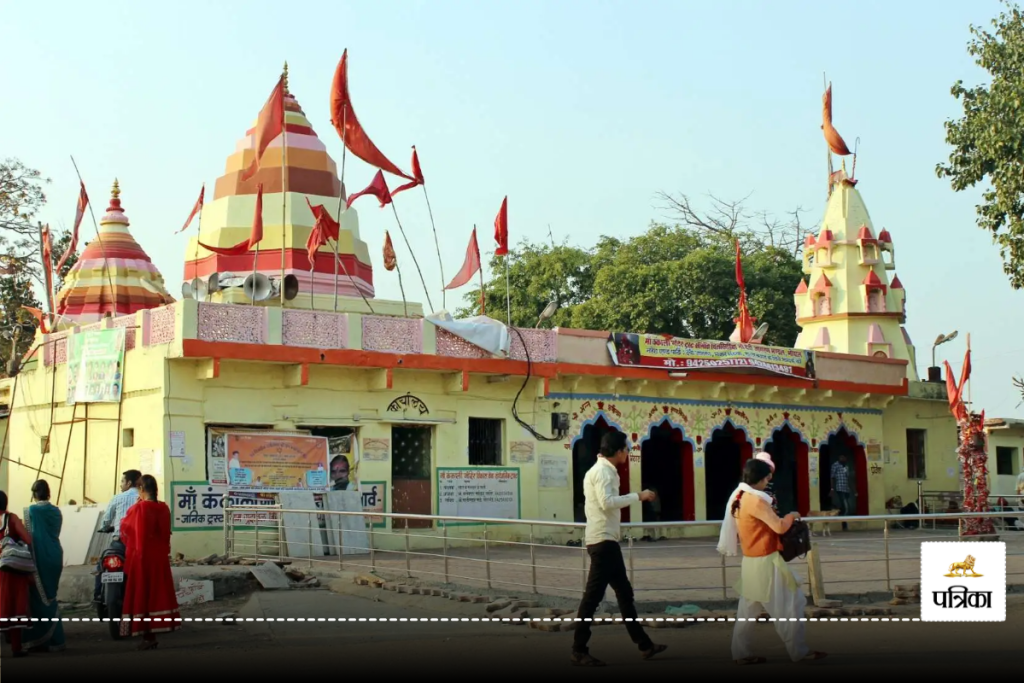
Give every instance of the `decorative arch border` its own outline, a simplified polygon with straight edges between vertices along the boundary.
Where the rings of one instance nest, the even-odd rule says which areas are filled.
[[[811,442],[811,437],[806,436],[803,431],[792,424],[789,419],[784,419],[781,424],[771,429],[762,444],[762,451],[773,439],[775,433],[788,426],[792,432],[799,435],[800,439],[809,449],[813,449]],[[827,443],[828,438],[826,438],[824,443]]]
[[[596,425],[597,419],[602,419],[611,427],[624,434],[629,434],[620,424],[609,418],[605,411],[599,410],[591,417],[580,424],[576,434],[570,443],[569,449],[573,450],[577,442],[581,439],[586,427]]]
[[[797,466],[797,488],[796,492],[797,505],[801,514],[805,514],[810,510],[811,502],[811,478],[809,469],[811,453],[815,453],[816,457],[820,457],[820,452],[811,445],[811,440],[799,429],[791,423],[788,419],[784,419],[781,424],[771,429],[767,438],[763,440],[761,450],[767,451],[768,444],[773,442],[775,434],[786,427],[799,437],[799,441],[807,448],[806,453],[801,457],[798,452],[796,460]]]
[[[757,449],[758,447],[750,432],[749,426],[741,426],[736,424],[733,420],[731,416],[727,416],[722,422],[710,428],[704,438],[705,443],[710,443],[713,438],[715,431],[725,428],[727,424],[733,427],[733,429],[743,432],[752,449]]]
[[[854,510],[855,514],[868,514],[870,507],[870,486],[868,482],[868,473],[866,470],[863,475],[863,480],[855,472],[854,485],[857,490],[857,505],[860,509],[863,503],[863,510]],[[853,430],[844,422],[828,432],[824,439],[819,441],[819,445],[816,450],[819,456],[819,478],[821,474],[820,463],[820,450],[823,445],[827,445],[833,436],[844,430],[855,440],[858,446],[862,451],[866,451],[866,444],[862,440],[857,431]],[[864,467],[869,466],[865,453]]]
[[[667,423],[671,428],[679,430],[683,436],[683,440],[691,445],[696,453],[698,446],[694,438],[690,436],[685,426],[679,424],[672,420],[669,416],[665,415],[660,419],[653,421],[649,423],[645,435],[638,442],[640,447],[653,436],[653,430]]]
[[[866,443],[862,440],[857,431],[854,430],[844,423],[841,423],[838,427],[831,430],[821,439],[818,440],[818,446],[815,450],[820,451],[821,447],[827,444],[832,437],[838,434],[839,431],[844,431],[844,430],[854,438],[859,446],[866,448]]]

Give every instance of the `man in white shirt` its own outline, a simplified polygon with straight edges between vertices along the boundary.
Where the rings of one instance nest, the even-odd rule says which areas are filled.
[[[120,539],[120,524],[129,508],[139,501],[137,485],[142,476],[141,472],[137,470],[129,470],[124,472],[120,484],[121,492],[114,496],[108,504],[102,519],[101,528],[109,528],[113,529],[109,547],[117,549],[124,553],[125,548]],[[102,586],[101,582],[102,566],[102,557],[96,567],[96,573],[94,585],[94,603],[100,603],[102,599]]]
[[[578,612],[571,659],[573,664],[579,666],[606,666],[603,662],[591,656],[587,647],[591,634],[591,621],[609,585],[613,588],[625,626],[632,640],[639,648],[644,659],[648,659],[666,650],[667,646],[653,643],[638,621],[633,592],[619,543],[621,510],[633,503],[653,501],[656,495],[649,490],[619,496],[620,481],[616,466],[625,463],[628,457],[627,441],[623,433],[615,431],[607,434],[602,438],[599,457],[584,479],[585,509],[586,519],[585,542],[590,560],[590,569],[583,597]]]

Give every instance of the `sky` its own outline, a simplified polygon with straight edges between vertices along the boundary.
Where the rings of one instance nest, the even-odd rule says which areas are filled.
[[[850,145],[859,137],[858,185],[877,231],[887,227],[894,238],[896,270],[907,291],[908,326],[924,376],[936,335],[958,329],[959,337],[937,350],[958,372],[970,332],[973,361],[972,401],[989,416],[1024,417],[1011,377],[1024,375],[1024,293],[1010,289],[996,245],[974,222],[980,190],[956,193],[934,171],[949,156],[942,123],[962,114],[949,89],[959,78],[972,85],[986,78],[966,52],[970,24],[988,24],[1001,8],[997,0],[830,3],[791,0],[769,3],[734,0],[465,2],[449,0],[267,2],[263,0],[159,3],[106,1],[34,3],[0,0],[0,158],[15,157],[52,179],[41,221],[71,227],[77,196],[73,154],[100,216],[116,176],[133,234],[161,270],[172,292],[178,291],[189,232],[176,236],[204,181],[209,187],[224,171],[226,158],[254,120],[287,59],[290,89],[339,165],[342,145],[329,123],[328,101],[333,73],[344,49],[348,48],[350,90],[360,121],[379,148],[402,168],[408,168],[411,144],[419,150],[448,279],[458,270],[474,223],[487,261],[495,215],[507,194],[511,240],[547,241],[549,227],[556,240],[589,247],[601,235],[629,237],[666,218],[655,197],[661,191],[747,200],[747,208],[780,215],[801,206],[807,226],[820,223],[826,203],[826,151],[820,127],[823,74],[832,82],[834,124]],[[425,203],[419,190],[398,197],[402,220],[437,308],[441,281]],[[361,233],[373,259],[377,297],[400,300],[397,278],[380,267],[383,231],[394,230],[394,216],[367,199],[358,207]],[[350,192],[367,185],[376,170],[349,155],[345,181]],[[410,299],[425,301],[415,271],[406,265],[404,283]],[[408,249],[394,234],[399,263],[409,262]],[[87,217],[81,237],[92,240],[95,231]]]

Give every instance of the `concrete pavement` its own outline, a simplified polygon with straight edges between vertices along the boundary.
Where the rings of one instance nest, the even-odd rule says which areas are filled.
[[[524,626],[482,622],[358,622],[242,621],[232,624],[189,622],[179,632],[161,636],[158,651],[134,652],[137,640],[116,642],[106,638],[104,623],[65,623],[69,646],[66,652],[11,660],[5,645],[2,668],[16,680],[63,674],[108,676],[122,673],[178,676],[255,674],[296,677],[441,673],[446,679],[500,679],[527,674],[553,674],[578,680],[598,678],[756,672],[782,674],[790,680],[863,679],[868,675],[894,677],[938,673],[945,679],[1019,670],[1019,631],[1024,622],[1024,599],[1011,597],[1006,624],[940,624],[868,622],[812,622],[807,625],[810,646],[830,652],[830,657],[818,663],[791,665],[770,623],[762,626],[757,640],[769,664],[750,670],[738,669],[729,659],[731,624],[703,623],[680,629],[651,629],[652,638],[669,645],[668,651],[653,661],[642,661],[619,624],[595,628],[590,650],[610,666],[598,670],[576,669],[567,662],[572,633],[543,633]],[[473,607],[409,596],[396,603],[323,591],[294,590],[256,593],[247,599],[218,601],[184,614],[203,617],[234,609],[242,619],[313,619],[346,618],[445,619]]]

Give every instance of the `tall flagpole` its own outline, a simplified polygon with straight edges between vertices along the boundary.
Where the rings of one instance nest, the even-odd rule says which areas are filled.
[[[429,296],[429,292],[425,283],[422,272],[419,266],[414,252],[407,238],[397,213],[394,201],[390,201],[398,226],[419,274],[425,293],[428,305],[433,313],[434,310]]]
[[[474,233],[475,246],[479,263],[480,289],[480,293],[481,315],[486,315],[485,304],[485,295],[483,271],[483,261],[480,255],[479,248],[479,241],[476,232],[476,226],[474,223]]]
[[[116,311],[116,305],[115,292],[109,270],[106,253],[95,216],[93,208],[93,203],[90,198],[88,205],[91,218],[93,223],[104,264],[103,268],[104,276],[107,281],[110,292],[113,312]],[[81,185],[85,185],[73,156],[70,157]]]
[[[287,130],[286,109],[284,105],[284,95],[288,93],[288,85],[287,81],[288,67],[286,61],[283,69],[282,116],[282,154],[281,177],[282,192],[281,261],[280,302],[282,310],[285,306],[285,284],[284,284],[286,265],[286,213],[287,191],[286,183],[287,165]]]
[[[347,200],[347,193],[345,183],[345,166],[347,154],[347,103],[343,110],[343,117],[342,138],[343,146],[341,180],[340,194],[336,221],[339,227],[338,239],[340,240],[341,223],[341,217],[343,210],[343,206]],[[372,316],[376,314],[363,291],[348,272],[347,267],[340,258],[338,240],[334,241],[335,294],[334,308],[337,312],[338,290],[338,268],[339,264],[346,275],[369,309]]]
[[[506,291],[507,313],[508,326],[511,326],[510,292],[509,260],[509,255],[507,252],[504,256],[504,261],[506,280]]]
[[[425,184],[421,185],[424,194],[435,242],[439,263],[440,274],[442,286],[442,308],[446,308],[446,281],[443,272],[443,262],[440,251],[438,238],[429,198]],[[413,148],[415,152],[415,146]]]
[[[204,199],[204,205],[200,209],[197,225],[197,233],[196,244],[193,261],[193,279],[198,277],[198,262],[199,243],[201,239],[201,218],[205,202],[205,182],[202,187],[201,193]]]

